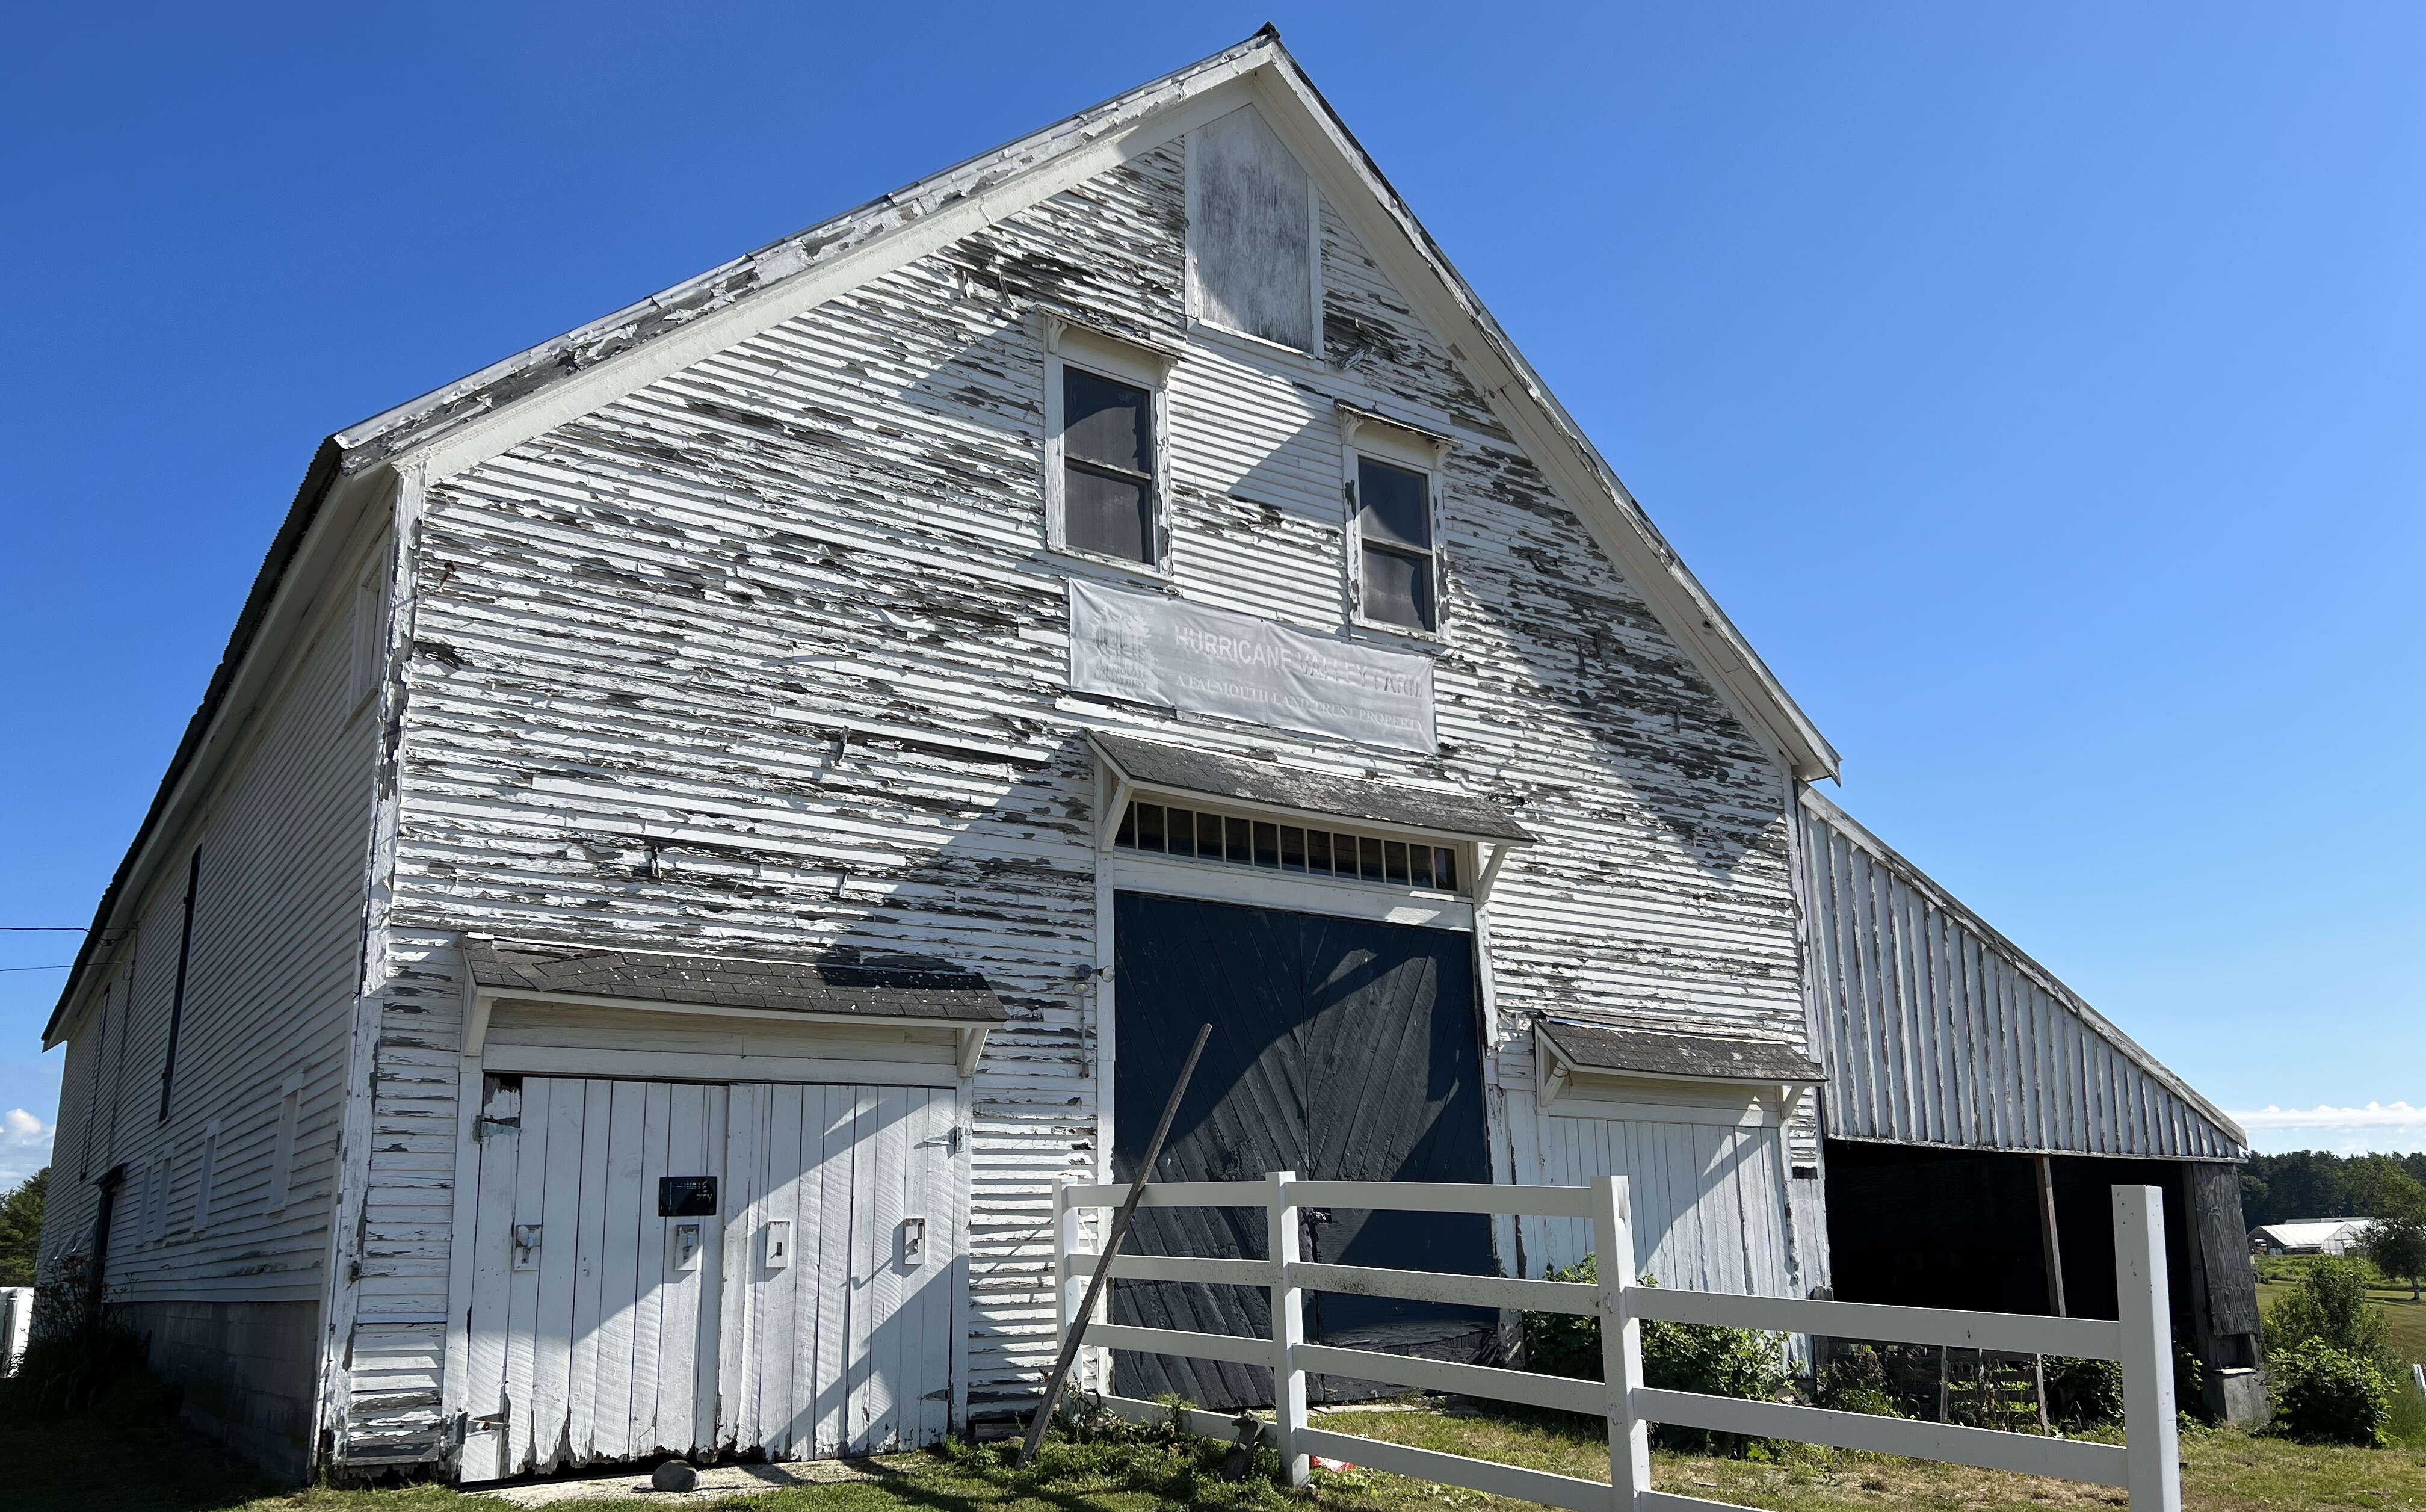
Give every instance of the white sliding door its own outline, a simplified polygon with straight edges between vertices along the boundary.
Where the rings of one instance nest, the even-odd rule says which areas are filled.
[[[736,1222],[727,1237],[727,1306],[736,1326],[725,1329],[722,1367],[730,1444],[759,1447],[774,1460],[857,1455],[938,1443],[948,1430],[951,1327],[961,1221],[955,1192],[952,1093],[924,1088],[768,1085],[734,1086],[729,1161]]]
[[[759,1450],[775,1459],[857,1453],[935,1442],[948,1427],[951,1301],[962,1232],[956,1193],[952,1092],[939,1089],[493,1076],[488,1079],[481,1131],[461,1476],[471,1481],[670,1453],[703,1456]]]
[[[1562,1102],[1539,1119],[1543,1182],[1552,1184],[1585,1185],[1603,1173],[1626,1176],[1639,1269],[1668,1288],[1772,1295],[1796,1295],[1786,1200],[1787,1171],[1782,1132],[1774,1121],[1726,1122],[1657,1115],[1629,1117],[1622,1105]],[[1568,1219],[1544,1222],[1549,1265],[1573,1264],[1592,1248],[1587,1226]]]

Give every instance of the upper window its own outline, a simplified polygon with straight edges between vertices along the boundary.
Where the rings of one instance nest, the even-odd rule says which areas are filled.
[[[1154,535],[1155,497],[1150,392],[1065,364],[1062,388],[1063,426],[1062,429],[1065,543],[1073,549],[1152,565],[1156,558]]]
[[[1435,526],[1439,470],[1455,443],[1452,438],[1341,402],[1336,406],[1342,433],[1346,522],[1348,600],[1354,621],[1427,635],[1439,631],[1442,568]]]
[[[1357,458],[1356,518],[1361,557],[1360,612],[1367,619],[1428,631],[1437,629],[1430,479],[1427,474],[1362,455]]]
[[[1192,313],[1203,321],[1309,353],[1318,352],[1319,318],[1316,197],[1310,177],[1253,107],[1244,107],[1191,131],[1189,137],[1189,275]]]
[[[1049,329],[1046,378],[1047,473],[1045,483],[1048,543],[1055,548],[1161,571],[1167,538],[1159,417],[1160,385],[1168,358],[1162,353],[1057,320]]]

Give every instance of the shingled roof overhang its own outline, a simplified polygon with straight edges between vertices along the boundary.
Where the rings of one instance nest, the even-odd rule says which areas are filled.
[[[1577,1071],[1699,1081],[1737,1081],[1771,1085],[1817,1085],[1826,1078],[1820,1065],[1785,1041],[1642,1030],[1569,1019],[1544,1018],[1535,1026],[1559,1059]]]
[[[171,822],[242,698],[299,557],[341,498],[358,504],[390,485],[409,490],[482,460],[1082,181],[1242,105],[1256,104],[1425,318],[1452,337],[1452,352],[1472,382],[1739,715],[1773,744],[1785,764],[1804,780],[1836,775],[1838,759],[1542,381],[1268,25],[1240,43],[991,152],[980,154],[337,433],[322,445],[269,552],[216,671],[100,909],[44,1034],[52,1044],[118,914],[179,829]],[[1140,339],[1170,341],[1174,333],[1140,331]]]
[[[461,947],[475,985],[473,1010],[463,1042],[467,1055],[482,1052],[495,1002],[502,1000],[566,1005],[950,1031],[958,1039],[961,1074],[972,1074],[990,1029],[1010,1016],[981,974],[932,957],[889,953],[839,953],[800,961],[619,949],[472,936]]]
[[[802,962],[593,948],[573,945],[473,938],[462,948],[477,989],[504,997],[526,993],[762,1010],[802,1015],[957,1023],[1002,1021],[1009,1014],[980,974],[930,957],[894,955],[864,956]]]

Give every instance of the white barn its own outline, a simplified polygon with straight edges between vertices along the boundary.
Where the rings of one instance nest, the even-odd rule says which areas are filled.
[[[44,1264],[81,1254],[206,1424],[287,1474],[417,1470],[468,1481],[659,1453],[815,1456],[914,1444],[1028,1405],[1053,1342],[1044,1224],[1054,1177],[1124,1178],[1195,1023],[1221,1026],[1161,1172],[1561,1182],[1626,1171],[1662,1282],[1803,1295],[1830,1283],[1821,1112],[1833,1057],[1814,1024],[1807,787],[1837,761],[1269,32],[335,435],[317,455],[46,1031],[67,1054]],[[1573,1234],[1339,1214],[1308,1236],[1314,1254],[1525,1272],[1576,1258]],[[1317,1337],[1475,1358],[1502,1346],[1496,1317],[1336,1297],[1314,1305]],[[1120,1379],[1217,1402],[1255,1396],[1253,1374],[1120,1357]],[[1253,1295],[1124,1283],[1125,1316],[1254,1312]],[[1145,1229],[1142,1242],[1259,1243]]]

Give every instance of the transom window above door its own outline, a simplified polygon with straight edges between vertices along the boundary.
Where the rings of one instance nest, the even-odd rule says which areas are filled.
[[[1289,824],[1245,814],[1139,800],[1128,805],[1113,841],[1116,847],[1230,865],[1462,893],[1457,849],[1423,840]]]

